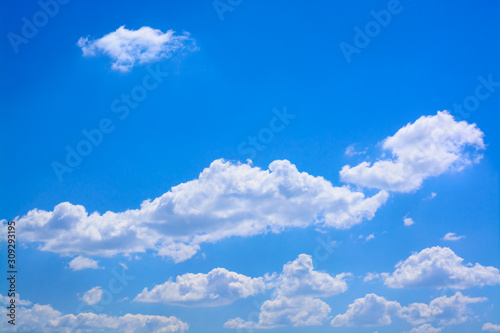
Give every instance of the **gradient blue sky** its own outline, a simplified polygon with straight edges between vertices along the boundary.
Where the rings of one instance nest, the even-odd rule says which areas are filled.
[[[339,47],[342,42],[354,44],[355,27],[364,28],[373,18],[369,11],[387,9],[388,1],[326,1],[311,3],[303,1],[242,1],[220,19],[211,1],[107,1],[70,1],[15,53],[7,36],[10,31],[20,35],[24,17],[30,18],[41,9],[37,2],[24,3],[8,0],[1,4],[2,53],[1,114],[0,217],[11,220],[35,209],[51,211],[62,201],[84,206],[88,213],[138,209],[143,200],[157,198],[172,187],[194,179],[216,159],[245,163],[249,156],[238,151],[238,145],[268,126],[276,108],[297,116],[252,158],[253,166],[266,170],[273,161],[287,159],[301,172],[325,178],[335,186],[344,186],[338,174],[344,165],[384,159],[379,142],[423,116],[435,116],[439,110],[452,110],[473,94],[482,77],[500,81],[500,1],[400,1],[401,11],[348,62]],[[177,264],[151,250],[135,255],[89,256],[105,269],[70,270],[67,264],[75,257],[38,249],[39,243],[18,240],[18,289],[22,298],[76,316],[83,294],[97,285],[105,288],[112,277],[111,270],[125,263],[134,279],[97,313],[117,317],[127,313],[176,317],[190,325],[189,332],[237,332],[222,325],[230,319],[240,317],[246,320],[263,302],[272,298],[272,290],[222,306],[200,307],[130,301],[143,290],[186,273],[207,273],[218,266],[254,278],[281,271],[284,265],[304,253],[312,256],[314,269],[333,275],[351,271],[347,292],[320,298],[332,308],[323,325],[273,328],[271,332],[409,332],[415,325],[394,317],[390,326],[331,327],[330,321],[356,299],[372,292],[404,306],[416,302],[428,303],[436,297],[454,295],[456,291],[428,287],[391,289],[381,281],[362,281],[368,272],[394,272],[394,266],[414,253],[433,246],[448,247],[467,263],[500,268],[498,195],[500,91],[495,90],[464,120],[482,130],[486,147],[479,163],[425,179],[421,187],[407,193],[392,192],[372,218],[347,229],[290,228],[278,233],[269,233],[246,237],[233,237],[205,245],[191,258]],[[144,27],[190,33],[198,48],[149,64],[154,69],[158,63],[170,73],[123,121],[111,110],[111,102],[142,82],[149,65],[137,65],[127,72],[112,70],[109,56],[84,57],[77,43],[80,37],[100,38],[124,25],[132,31]],[[498,285],[461,289],[468,297],[488,297],[487,301],[471,305],[467,321],[457,325],[437,325],[445,332],[479,332],[484,323],[500,324],[500,290]],[[115,129],[61,181],[53,171],[53,161],[65,162],[66,146],[75,147],[84,137],[81,130],[97,128],[102,118],[112,119]],[[339,243],[325,261],[313,257],[319,239],[329,238]],[[351,188],[372,197],[378,190],[352,184]],[[449,231],[466,237],[456,241],[441,240]],[[367,153],[350,156],[344,152],[349,145]],[[413,218],[415,224],[409,227],[403,225],[404,216]],[[3,270],[7,244],[0,246]],[[362,238],[372,234],[376,237],[368,241]],[[0,294],[5,295],[5,279]]]

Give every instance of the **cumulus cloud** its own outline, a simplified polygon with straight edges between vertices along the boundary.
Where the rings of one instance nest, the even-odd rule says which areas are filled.
[[[440,332],[443,328],[435,328],[430,324],[436,324],[440,326],[444,326],[460,324],[465,322],[470,318],[471,312],[467,305],[486,301],[487,299],[483,297],[472,298],[457,292],[454,296],[444,296],[433,299],[429,304],[421,303],[415,303],[402,307],[397,301],[390,301],[383,297],[373,294],[367,294],[365,297],[356,299],[353,303],[348,306],[348,310],[343,314],[339,314],[331,321],[331,325],[337,327],[343,326],[352,327],[387,326],[391,324],[394,318],[401,318],[413,325],[420,325],[417,327],[413,328],[411,332]]]
[[[246,321],[240,318],[231,319],[224,324],[224,328],[243,329],[248,329],[252,328],[259,329],[268,329],[283,326],[294,326],[292,327],[321,325],[326,320],[331,309],[326,303],[318,299],[311,297],[296,297],[290,298],[279,296],[271,300],[267,300],[261,307],[258,322]]]
[[[463,296],[461,292],[457,292],[456,294],[450,297],[444,296],[436,298],[428,304],[422,303],[414,303],[402,308],[400,314],[402,318],[406,319],[409,323],[417,325],[430,322],[435,322],[439,325],[454,325],[463,323],[467,321],[471,312],[467,305],[486,301],[488,299],[483,297],[470,298],[472,297]]]
[[[98,261],[93,260],[85,257],[79,256],[78,256],[69,262],[69,268],[75,271],[86,269],[97,269],[104,268],[99,266]]]
[[[276,294],[280,296],[290,297],[301,296],[327,297],[342,293],[346,291],[348,287],[345,278],[352,274],[344,273],[339,274],[334,277],[326,273],[313,270],[314,269],[311,255],[300,254],[297,259],[284,265],[282,273],[277,281]]]
[[[356,299],[353,303],[349,305],[346,313],[337,315],[331,322],[331,325],[336,327],[343,326],[381,326],[390,325],[392,322],[391,317],[397,314],[401,307],[399,303],[394,301],[389,301],[383,297],[378,296],[375,294],[367,294],[365,297]]]
[[[263,292],[269,287],[268,282],[272,279],[269,276],[253,278],[244,275],[229,271],[223,268],[216,268],[206,274],[199,273],[195,274],[189,273],[176,277],[175,281],[171,279],[162,284],[154,286],[150,291],[146,287],[135,299],[135,301],[146,302],[160,302],[179,305],[192,306],[216,306],[230,304],[238,299],[256,295]]]
[[[420,188],[424,179],[441,174],[450,170],[460,170],[469,165],[479,162],[482,156],[479,152],[485,148],[483,140],[484,133],[474,124],[469,124],[464,121],[457,122],[447,111],[442,111],[433,116],[424,116],[400,129],[394,136],[387,137],[382,143],[382,148],[392,154],[392,158],[380,160],[372,164],[366,161],[354,167],[348,165],[344,166],[340,172],[341,179],[345,182],[356,184],[361,186],[399,192],[410,192]]]
[[[449,233],[447,233],[443,238],[443,240],[448,241],[457,241],[463,238],[465,238],[465,236],[457,236],[455,233],[451,232]]]
[[[314,271],[311,255],[300,254],[297,259],[284,265],[282,272],[275,282],[275,289],[273,293],[273,298],[264,302],[261,307],[258,321],[246,321],[240,318],[231,319],[223,325],[227,328],[271,328],[281,326],[303,326],[320,325],[327,319],[331,308],[324,302],[316,297],[326,297],[345,292],[347,289],[347,284],[344,279],[352,274],[346,273],[339,274],[334,277],[326,273],[322,272]]]
[[[486,323],[482,326],[482,330],[485,331],[496,332],[500,332],[500,325],[490,323]]]
[[[162,59],[170,58],[173,54],[185,49],[192,50],[196,49],[195,42],[186,31],[183,35],[176,35],[172,29],[164,33],[160,30],[145,26],[137,30],[130,30],[121,25],[117,30],[97,39],[91,39],[88,37],[81,37],[76,44],[82,49],[84,56],[96,56],[102,54],[108,56],[113,62],[112,69],[125,72],[130,70],[133,66],[156,62]]]
[[[83,296],[82,295],[82,300],[85,304],[90,305],[96,304],[100,302],[102,298],[103,294],[101,287],[97,286],[96,286],[85,292]]]
[[[271,232],[278,233],[293,227],[303,228],[311,226],[340,229],[347,229],[373,217],[378,208],[386,202],[388,195],[384,190],[370,197],[346,187],[336,187],[322,177],[316,177],[300,171],[287,160],[272,161],[267,171],[245,164],[227,162],[221,159],[215,161],[194,180],[176,186],[158,198],[144,201],[138,209],[132,209],[121,212],[90,213],[82,206],[64,202],[56,206],[53,211],[35,209],[20,218],[16,218],[19,238],[26,242],[35,242],[40,245],[40,249],[65,255],[88,255],[109,256],[142,252],[151,249],[160,255],[172,258],[176,262],[184,261],[194,255],[200,248],[200,244],[208,242],[213,243],[232,236],[251,236]]]
[[[474,287],[481,287],[487,285],[495,285],[500,283],[500,273],[498,269],[490,266],[485,267],[477,263],[474,265],[464,265],[462,257],[457,256],[450,248],[435,246],[437,247],[427,248],[418,253],[413,254],[405,260],[398,263],[394,272],[390,274],[384,274],[385,278],[384,284],[392,288],[421,287],[428,287],[440,289],[444,288],[463,289]]]
[[[63,315],[61,312],[56,310],[49,305],[43,305],[35,304],[31,306],[19,306],[17,309],[18,317],[23,318],[16,322],[16,326],[8,325],[2,320],[2,329],[6,331],[12,331],[61,332],[94,331],[117,332],[143,332],[145,331],[157,333],[170,332],[183,332],[189,329],[189,325],[173,316],[168,317],[162,316],[135,314],[126,314],[122,316],[109,316],[104,314],[84,313],[80,313],[76,315],[70,314]],[[0,313],[3,318],[6,318],[7,309],[1,307]]]
[[[414,224],[415,223],[413,219],[409,217],[404,217],[403,220],[405,226],[410,226]]]

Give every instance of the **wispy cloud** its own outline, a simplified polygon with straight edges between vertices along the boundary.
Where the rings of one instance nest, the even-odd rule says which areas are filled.
[[[466,236],[457,236],[454,232],[450,232],[446,234],[442,239],[446,241],[457,241],[461,239],[466,238]]]
[[[96,56],[103,54],[111,58],[113,62],[112,69],[124,72],[128,71],[135,66],[151,63],[172,57],[175,53],[185,50],[191,51],[196,50],[196,45],[194,41],[187,32],[181,35],[176,35],[172,29],[164,33],[160,30],[145,26],[137,30],[130,30],[121,25],[117,30],[97,39],[92,39],[88,37],[81,37],[76,44],[82,49],[84,56]]]

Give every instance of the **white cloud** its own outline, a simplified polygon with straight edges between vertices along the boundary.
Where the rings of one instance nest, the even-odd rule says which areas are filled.
[[[148,302],[160,302],[179,305],[192,306],[216,306],[230,304],[238,299],[256,295],[265,291],[269,287],[266,283],[271,279],[268,276],[264,277],[252,278],[244,275],[229,271],[223,268],[216,268],[206,274],[199,273],[195,274],[189,273],[182,275],[176,277],[175,281],[171,279],[160,285],[156,285],[149,291],[146,287],[135,299],[135,301]]]
[[[410,226],[414,224],[415,223],[413,219],[408,217],[404,217],[403,220],[405,226]]]
[[[375,239],[375,235],[373,234],[369,234],[371,235],[368,235],[365,239],[366,242],[371,241],[369,240]]]
[[[273,298],[263,303],[261,307],[258,321],[246,321],[240,318],[231,319],[223,325],[227,328],[259,328],[261,329],[282,326],[302,326],[321,325],[328,317],[331,308],[321,300],[314,297],[326,297],[345,292],[347,289],[347,284],[343,279],[352,274],[346,273],[339,274],[334,277],[326,273],[315,271],[313,269],[312,257],[309,255],[301,254],[297,259],[284,265],[282,273],[277,279],[275,283],[275,290],[273,294]]]
[[[69,262],[69,268],[75,271],[86,269],[99,269],[104,268],[99,266],[98,261],[93,260],[85,257],[79,256],[78,256]]]
[[[356,151],[356,150],[353,144],[351,144],[346,148],[345,153],[348,156],[352,156],[366,154],[366,151]]]
[[[296,297],[290,298],[279,296],[271,300],[267,300],[261,307],[258,322],[246,321],[240,318],[231,319],[224,324],[224,328],[243,329],[249,329],[253,328],[258,329],[268,329],[281,326],[294,326],[292,327],[305,326],[322,325],[327,318],[331,309],[327,304],[320,300],[312,297]]]
[[[85,292],[82,298],[82,300],[85,304],[90,305],[96,304],[100,302],[102,298],[103,294],[101,287],[97,286],[96,286]]]
[[[372,294],[367,294],[365,297],[356,299],[353,303],[349,305],[346,313],[337,315],[331,322],[331,325],[336,327],[343,326],[381,326],[390,325],[392,322],[391,317],[397,314],[400,309],[400,303],[393,301],[389,301],[382,297]]]
[[[412,329],[409,333],[438,333],[442,331],[444,329],[442,328],[435,328],[431,325],[429,324],[425,324],[420,326],[419,326]]]
[[[433,299],[429,304],[421,303],[413,303],[407,306],[403,307],[397,301],[390,301],[383,297],[373,294],[367,294],[365,297],[356,299],[353,303],[348,306],[348,310],[343,314],[339,314],[331,321],[331,325],[337,327],[343,326],[352,327],[385,326],[390,325],[394,318],[401,318],[413,325],[421,325],[412,329],[411,332],[417,333],[432,332],[440,332],[443,328],[435,328],[430,324],[433,323],[443,326],[460,324],[465,322],[470,318],[471,312],[467,305],[488,300],[483,297],[471,298],[458,292],[454,295],[449,297],[444,296]]]
[[[300,254],[297,259],[284,265],[282,273],[277,281],[276,295],[290,297],[303,296],[326,297],[342,293],[346,291],[348,287],[344,279],[351,275],[348,273],[343,273],[339,274],[334,277],[327,273],[314,271],[312,259],[311,255]]]
[[[378,208],[386,202],[388,195],[384,190],[368,199],[363,193],[354,191],[347,187],[335,187],[322,177],[315,177],[303,172],[299,172],[295,166],[286,160],[273,161],[267,171],[250,165],[216,160],[194,180],[176,186],[158,198],[144,201],[139,208],[116,213],[109,211],[102,214],[95,212],[89,214],[83,206],[65,202],[56,206],[53,211],[34,209],[17,219],[19,239],[40,244],[40,249],[65,255],[87,255],[112,256],[118,254],[130,254],[152,250],[177,262],[188,259],[200,249],[200,244],[208,242],[213,243],[226,238],[236,236],[246,237],[271,232],[278,233],[293,227],[304,228],[310,226],[347,229],[373,217]]]
[[[164,33],[160,30],[145,26],[137,30],[130,30],[121,25],[117,30],[106,35],[98,39],[89,39],[89,37],[81,37],[76,44],[82,49],[84,56],[95,56],[103,54],[111,58],[113,62],[112,69],[125,72],[135,66],[160,61],[158,60],[169,58],[175,53],[184,49],[195,50],[196,48],[195,44],[189,33],[185,33],[182,35],[176,35],[172,29]]]
[[[183,332],[189,329],[189,325],[173,316],[168,317],[162,316],[135,314],[128,314],[121,316],[109,316],[104,314],[84,313],[80,313],[76,315],[70,314],[63,315],[62,313],[54,309],[49,305],[43,305],[35,304],[29,307],[21,306],[17,308],[18,319],[15,326],[8,325],[2,320],[3,329],[6,331],[12,331],[61,332],[96,331],[115,332],[127,332],[127,333],[148,331],[156,333],[171,332]],[[7,311],[3,306],[0,310],[1,318],[6,318]]]
[[[428,197],[424,199],[431,200],[433,199],[438,195],[434,192],[432,192],[429,197]]]
[[[436,322],[440,325],[454,325],[466,322],[469,318],[470,311],[466,305],[486,301],[487,299],[483,297],[472,298],[470,297],[464,296],[459,291],[455,295],[450,297],[444,296],[433,299],[428,305],[424,303],[414,303],[402,308],[400,313],[401,317],[406,319],[410,323],[416,325],[432,322]]]
[[[457,241],[463,238],[467,238],[464,236],[457,236],[455,233],[451,232],[449,233],[447,233],[443,238],[443,240],[448,241]]]
[[[379,278],[381,276],[377,273],[370,273],[372,272],[368,273],[367,274],[363,280],[364,282],[368,282]]]
[[[4,295],[0,294],[0,304],[7,306],[11,303],[11,299],[14,299],[17,307],[18,305],[27,306],[32,304],[31,302],[20,298],[20,297],[19,293],[16,293],[16,297],[12,297],[2,296]]]
[[[450,170],[461,170],[466,166],[478,162],[482,156],[477,152],[485,148],[483,140],[484,133],[474,124],[469,124],[464,121],[457,122],[446,110],[434,116],[424,116],[400,129],[394,136],[387,137],[382,143],[382,148],[391,152],[392,158],[380,160],[372,164],[364,162],[354,167],[348,165],[344,166],[340,172],[341,179],[345,182],[356,184],[361,186],[399,192],[409,192],[420,188],[424,179],[441,174]]]
[[[500,332],[500,325],[489,323],[485,323],[482,327],[482,331]]]
[[[396,270],[390,274],[385,274],[385,285],[394,288],[419,287],[430,287],[440,289],[444,288],[463,289],[474,287],[481,287],[485,285],[495,285],[500,283],[500,273],[498,269],[490,266],[486,267],[477,263],[474,265],[463,265],[463,259],[459,257],[450,249],[446,247],[442,248],[438,247],[427,248],[418,253],[413,254],[405,260],[399,263],[395,266]]]

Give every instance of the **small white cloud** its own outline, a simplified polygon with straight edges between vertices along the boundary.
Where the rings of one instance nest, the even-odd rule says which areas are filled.
[[[367,273],[367,274],[363,280],[364,282],[368,282],[379,278],[381,276],[377,273]]]
[[[406,218],[403,218],[404,225],[406,226],[410,226],[414,224],[415,223],[413,219],[409,217],[404,217]]]
[[[485,149],[483,139],[484,133],[474,124],[469,124],[464,121],[457,122],[446,110],[433,116],[423,116],[414,122],[403,127],[393,136],[387,137],[382,143],[382,148],[392,154],[391,158],[380,160],[372,164],[365,161],[354,167],[347,165],[342,168],[340,175],[342,181],[355,184],[360,186],[381,189],[398,192],[410,192],[420,188],[424,179],[442,174],[451,170],[460,171],[465,167],[474,163],[478,163],[482,156],[479,151]]]
[[[463,265],[463,259],[458,256],[449,248],[435,247],[427,248],[418,253],[413,254],[405,260],[400,262],[396,265],[393,273],[384,275],[384,284],[391,288],[426,287],[441,289],[445,288],[462,289],[467,289],[473,287],[481,287],[485,285],[495,285],[500,284],[500,273],[497,268],[490,266],[486,267],[477,263],[474,265]]]
[[[438,195],[434,192],[433,192],[427,197],[423,199],[426,200],[431,200],[433,199]]]
[[[102,288],[98,286],[92,288],[86,292],[85,293],[82,298],[82,300],[85,304],[90,305],[96,304],[100,302],[102,298],[103,294]]]
[[[98,261],[96,261],[92,259],[81,256],[77,256],[72,260],[68,263],[69,268],[75,271],[86,269],[99,269],[104,268],[99,266]]]
[[[487,322],[489,323],[485,323],[482,327],[482,330],[485,331],[496,332],[500,332],[500,325],[494,324]]]
[[[125,72],[137,65],[141,65],[158,61],[162,59],[170,58],[175,53],[185,49],[196,50],[195,42],[187,32],[182,35],[176,35],[172,29],[164,33],[160,30],[145,26],[137,30],[130,30],[121,25],[117,30],[106,35],[98,39],[89,39],[89,37],[81,37],[76,44],[82,49],[84,56],[96,56],[100,54],[104,54],[113,60],[112,69]]]
[[[122,266],[125,270],[128,270],[128,266],[124,263],[121,262],[119,263],[121,267]]]
[[[345,153],[348,156],[352,156],[366,154],[366,150],[362,151],[356,151],[356,150],[353,144],[351,144],[346,148]]]
[[[465,236],[458,236],[454,233],[452,232],[450,232],[446,234],[442,239],[446,241],[457,241],[461,239],[466,238]]]
[[[438,333],[442,331],[444,329],[442,328],[435,328],[430,324],[424,324],[422,325],[414,328],[408,333]]]
[[[371,235],[368,235],[365,239],[366,242],[371,241],[369,240],[375,239],[375,235],[373,234],[369,234]]]

